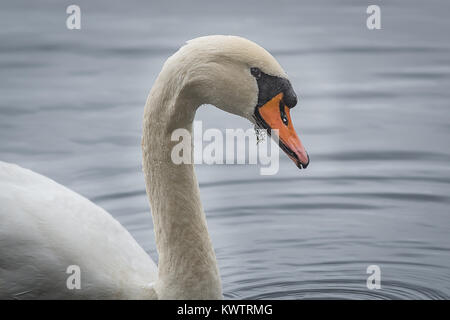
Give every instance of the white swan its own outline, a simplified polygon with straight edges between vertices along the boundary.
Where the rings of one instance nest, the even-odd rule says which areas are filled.
[[[177,128],[191,129],[196,109],[203,104],[210,104],[248,119],[259,126],[279,130],[280,145],[300,168],[308,166],[309,158],[295,132],[289,116],[289,109],[296,104],[297,98],[285,73],[275,59],[265,50],[249,40],[232,36],[209,36],[191,40],[167,60],[150,93],[145,107],[142,144],[143,152],[143,170],[145,174],[147,194],[150,200],[159,259],[158,268],[128,232],[111,215],[82,196],[43,176],[12,164],[0,162],[0,299],[15,299],[77,298],[96,299],[211,299],[222,298],[221,282],[200,199],[198,186],[193,166],[188,164],[174,165],[170,157],[173,143],[170,138],[172,131]],[[66,283],[69,276],[66,272],[69,265],[80,266],[81,289],[68,289]]]

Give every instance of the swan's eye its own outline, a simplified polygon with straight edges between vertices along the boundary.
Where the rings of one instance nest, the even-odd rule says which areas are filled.
[[[280,100],[279,106],[280,110],[280,116],[283,123],[287,126],[288,126],[289,122],[289,121],[285,112],[285,108],[284,105],[283,100]]]
[[[261,71],[260,69],[256,67],[252,67],[251,69],[250,67],[251,74],[257,79],[259,79],[261,76]]]

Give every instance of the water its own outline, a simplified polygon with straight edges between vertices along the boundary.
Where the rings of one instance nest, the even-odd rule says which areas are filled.
[[[197,166],[202,198],[219,263],[225,296],[229,298],[284,299],[338,298],[349,299],[437,299],[450,297],[450,192],[449,148],[450,118],[450,53],[449,1],[397,1],[381,2],[383,30],[369,31],[365,26],[367,4],[356,1],[294,1],[196,1],[195,5],[168,1],[159,4],[129,1],[75,1],[82,9],[82,31],[70,31],[65,28],[65,5],[49,1],[21,1],[2,2],[0,13],[0,160],[17,163],[46,175],[84,195],[106,209],[124,225],[156,261],[157,257],[140,164],[141,118],[146,97],[163,63],[185,40],[207,34],[237,34],[256,41],[273,53],[287,71],[302,100],[292,113],[293,120],[311,157],[311,166],[300,172],[283,154],[279,175],[262,177],[256,166]],[[204,120],[204,127],[231,128],[250,128],[248,122],[205,105],[198,111],[197,120]],[[380,290],[368,290],[366,268],[372,264],[380,265],[382,274]]]

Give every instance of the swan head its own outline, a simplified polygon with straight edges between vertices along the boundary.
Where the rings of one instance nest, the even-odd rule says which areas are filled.
[[[191,40],[177,52],[177,56],[187,68],[179,71],[185,75],[184,79],[188,79],[185,84],[200,100],[200,104],[211,104],[223,110],[243,117],[251,121],[258,128],[265,129],[272,135],[277,134],[280,147],[300,169],[308,167],[309,157],[294,128],[290,114],[291,109],[296,106],[298,99],[286,73],[274,57],[262,47],[247,39],[235,36],[207,36]]]

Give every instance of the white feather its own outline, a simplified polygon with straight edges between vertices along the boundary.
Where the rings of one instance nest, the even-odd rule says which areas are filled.
[[[85,198],[50,179],[13,164],[0,161],[0,299],[29,299],[86,298],[91,299],[150,298],[155,293],[147,288],[148,284],[156,280],[157,274],[156,266],[146,253],[136,242],[126,229],[108,213]],[[69,265],[79,265],[81,272],[81,290],[67,288],[66,281],[69,276],[66,272]]]

